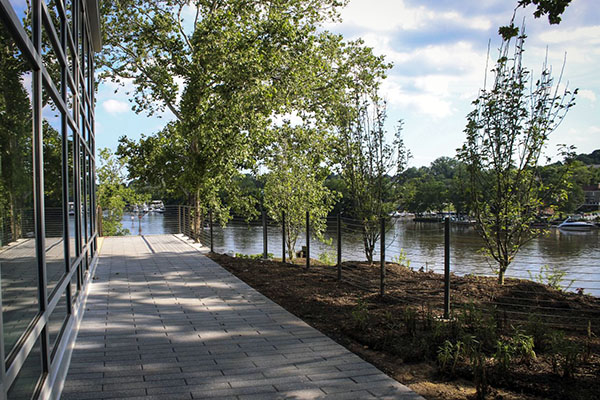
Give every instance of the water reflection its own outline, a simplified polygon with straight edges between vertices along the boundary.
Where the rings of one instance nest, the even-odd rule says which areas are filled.
[[[5,354],[8,354],[38,311],[37,293],[38,283],[38,272],[34,238],[33,206],[32,131],[31,72],[20,52],[3,25],[0,25],[0,114],[0,277],[1,281]]]
[[[563,282],[567,286],[570,280],[574,280],[571,289],[584,288],[586,293],[600,295],[600,250],[598,230],[576,234],[551,229],[548,234],[533,240],[522,247],[515,260],[509,268],[507,276],[511,277],[528,278],[539,273],[542,266],[547,265],[567,272]],[[387,230],[386,237],[386,260],[390,261],[397,258],[401,250],[411,262],[411,268],[443,272],[444,240],[443,225],[437,224],[417,223],[399,220]],[[462,226],[453,226],[451,230],[451,270],[459,275],[474,274],[493,275],[495,266],[482,252],[483,243],[473,228]],[[262,226],[228,226],[225,230],[215,226],[214,239],[215,252],[254,254],[262,253]],[[344,260],[366,260],[363,250],[362,238],[356,227],[348,226],[343,229],[342,251]],[[333,224],[324,235],[328,239],[332,239],[333,246],[328,246],[316,240],[311,240],[311,256],[316,258],[323,253],[328,253],[331,259],[335,259],[336,230]],[[268,250],[279,258],[281,254],[281,229],[277,227],[268,227]],[[301,234],[297,244],[296,251],[305,243],[305,237]],[[377,244],[374,257],[378,260],[380,245]]]
[[[586,293],[600,295],[600,235],[598,230],[583,233],[577,232],[565,232],[552,229],[545,235],[535,239],[523,246],[507,273],[508,277],[530,278],[530,274],[538,275],[542,266],[547,265],[567,272],[563,282],[566,286],[573,279],[571,290],[582,287]],[[393,261],[402,251],[411,263],[412,268],[442,272],[444,263],[444,235],[443,224],[416,223],[409,220],[399,220],[388,227],[386,234],[386,260]],[[474,274],[493,275],[495,265],[488,260],[481,251],[483,243],[472,227],[456,225],[451,227],[451,270],[459,275]],[[224,228],[214,225],[214,250],[221,253],[263,254],[263,233],[261,224],[235,223]],[[135,214],[125,214],[122,223],[133,235],[138,235],[140,225],[143,234],[178,233],[177,210],[167,208],[166,214],[152,213],[146,214],[139,220]],[[344,260],[364,260],[363,244],[358,226],[346,223],[342,229],[342,250]],[[311,238],[311,257],[316,258],[325,253],[334,261],[336,257],[336,224],[331,222],[323,236],[333,244],[329,245]],[[268,243],[268,252],[281,258],[282,240],[281,226],[269,225],[267,229]],[[305,236],[301,233],[295,246],[298,252],[305,243]],[[374,259],[379,259],[380,244],[376,244]],[[204,235],[208,238],[208,227]]]

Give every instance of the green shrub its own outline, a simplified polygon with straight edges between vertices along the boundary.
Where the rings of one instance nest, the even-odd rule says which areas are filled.
[[[318,260],[322,263],[329,266],[333,266],[337,264],[336,255],[332,253],[326,251],[318,255]]]
[[[410,268],[410,264],[411,262],[408,258],[405,251],[401,248],[400,251],[398,255],[392,257],[391,262],[403,266],[407,268]]]
[[[539,274],[531,274],[530,270],[528,272],[530,279],[539,283],[544,284],[556,290],[561,291],[565,290],[566,291],[570,289],[574,282],[574,280],[571,280],[566,287],[562,287],[563,280],[566,274],[566,272],[555,266],[550,266],[546,264],[540,268]]]
[[[368,326],[369,322],[369,315],[367,306],[364,300],[359,297],[356,305],[353,309],[351,313],[355,326],[362,331],[366,330]]]
[[[581,353],[581,349],[578,344],[565,338],[563,331],[555,331],[550,334],[550,349],[553,371],[558,374],[560,373],[564,379],[568,379],[573,377],[580,363]]]

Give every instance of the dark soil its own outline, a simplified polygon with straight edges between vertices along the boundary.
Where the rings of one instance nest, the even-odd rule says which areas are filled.
[[[270,260],[239,258],[210,253],[212,259],[260,292],[322,332],[428,399],[466,399],[476,397],[474,369],[465,355],[452,371],[438,367],[437,352],[446,339],[454,342],[466,334],[476,338],[485,354],[485,376],[490,388],[488,398],[503,399],[597,399],[600,392],[600,341],[597,336],[600,325],[600,299],[591,296],[565,293],[531,281],[510,279],[500,286],[493,278],[451,276],[451,317],[447,320],[442,319],[444,294],[443,275],[416,271],[394,264],[388,264],[386,270],[386,294],[382,298],[379,294],[380,266],[371,266],[365,263],[347,262],[343,264],[342,281],[336,281],[336,267],[321,265],[315,260],[308,270],[303,267],[305,259],[297,259],[294,264]],[[534,339],[536,358],[514,357],[508,370],[501,369],[493,355],[497,340],[508,340],[522,331]],[[566,350],[561,353],[552,338],[563,336]],[[563,354],[573,354],[571,365]]]

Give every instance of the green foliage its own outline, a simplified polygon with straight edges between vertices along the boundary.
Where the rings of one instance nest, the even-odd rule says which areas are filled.
[[[581,349],[578,344],[566,338],[563,331],[555,331],[550,333],[550,352],[552,359],[552,363],[553,371],[558,374],[559,373],[566,379],[572,378],[576,372],[578,367],[581,362]]]
[[[538,351],[545,351],[549,345],[549,341],[548,330],[540,316],[533,314],[528,317],[528,320],[524,327],[524,331],[530,336],[532,337],[534,344],[534,348]]]
[[[232,209],[239,213],[256,214],[257,197],[262,198],[260,193],[245,191],[239,171],[257,171],[265,151],[278,137],[273,121],[291,113],[314,122],[310,128],[322,135],[328,126],[326,119],[331,113],[327,111],[345,89],[343,77],[346,72],[334,62],[343,52],[345,46],[340,37],[316,28],[324,22],[337,18],[337,11],[344,1],[286,0],[270,3],[231,0],[220,2],[152,1],[129,0],[103,3],[105,45],[100,56],[101,75],[118,83],[133,82],[134,111],[153,113],[168,108],[178,119],[158,133],[135,142],[122,137],[119,153],[131,161],[130,178],[160,185],[168,190],[177,192],[196,208],[193,229],[198,231],[207,210],[211,209],[216,219],[226,222]],[[196,12],[193,21],[182,22],[188,7]]]
[[[98,182],[97,201],[103,212],[102,221],[103,236],[116,236],[128,234],[129,230],[123,228],[121,223],[126,205],[130,204],[134,205],[143,203],[149,201],[148,196],[141,195],[136,193],[131,189],[125,186],[124,168],[126,163],[125,158],[117,159],[109,149],[105,148],[99,150],[98,154],[99,158],[99,165],[96,170]]]
[[[318,255],[318,260],[324,264],[329,266],[333,266],[337,264],[336,254],[326,251],[323,252]]]
[[[536,19],[544,15],[548,14],[548,20],[550,24],[559,24],[561,21],[561,16],[564,12],[566,8],[571,2],[573,0],[518,0],[518,7],[525,7],[531,4],[535,5],[537,9],[533,12]]]
[[[33,208],[33,200],[32,135],[32,111],[27,89],[24,84],[29,67],[11,36],[2,24],[0,28],[0,86],[3,90],[0,94],[0,221],[4,227],[0,240],[3,244],[23,237],[22,210]]]
[[[247,259],[254,260],[259,260],[263,259],[263,255],[262,253],[258,254],[248,255],[241,253],[235,253],[234,257],[237,258]],[[267,253],[267,259],[273,259],[274,255],[273,253]]]
[[[402,317],[402,321],[404,325],[406,331],[409,336],[414,337],[417,335],[417,330],[418,314],[417,310],[411,307],[406,307],[403,311]]]
[[[359,297],[356,306],[352,309],[351,313],[354,324],[358,330],[364,331],[367,329],[370,319],[367,304],[361,297]]]
[[[562,270],[558,267],[554,265],[550,266],[546,264],[540,268],[539,274],[532,274],[529,270],[528,272],[530,279],[542,284],[546,285],[556,290],[561,291],[568,291],[575,281],[573,280],[570,281],[567,286],[563,286],[564,277],[568,273]]]
[[[398,199],[394,181],[385,178],[391,174],[403,171],[410,156],[401,137],[402,121],[398,123],[392,144],[386,141],[386,131],[384,127],[386,116],[386,103],[379,98],[376,87],[370,92],[364,93],[358,89],[348,106],[341,123],[337,155],[341,176],[345,182],[351,206],[349,213],[351,217],[360,221],[362,225],[363,247],[368,262],[373,262],[374,247],[380,236],[380,219],[396,209]]]
[[[408,259],[407,255],[404,249],[400,249],[399,254],[393,256],[391,260],[392,262],[410,269],[410,263],[411,263],[410,259]]]
[[[502,40],[496,64],[493,70],[492,88],[484,88],[473,103],[474,109],[468,116],[465,132],[468,139],[458,153],[459,159],[466,164],[470,197],[470,207],[476,219],[476,227],[484,242],[486,253],[498,263],[498,281],[503,284],[505,273],[521,246],[540,232],[530,227],[543,205],[542,196],[543,184],[536,173],[539,159],[550,134],[561,122],[574,104],[574,97],[577,91],[572,92],[566,89],[561,95],[558,91],[561,76],[556,83],[548,66],[544,63],[541,75],[535,82],[531,82],[531,72],[522,66],[525,36],[522,32],[515,40],[508,39]]]
[[[458,340],[454,345],[450,340],[446,340],[443,345],[438,348],[437,357],[438,364],[443,372],[450,372],[453,376],[457,365],[464,351],[463,347],[464,343]],[[450,365],[450,361],[452,363],[449,371],[448,371],[447,367]]]
[[[300,233],[306,229],[306,212],[310,210],[310,223],[311,229],[318,238],[322,238],[322,234],[326,228],[326,218],[337,198],[338,194],[329,190],[324,183],[330,171],[324,165],[326,161],[324,157],[327,138],[321,131],[303,126],[293,126],[286,123],[281,127],[277,129],[277,138],[271,145],[265,163],[269,171],[265,176],[264,195],[264,205],[272,219],[279,223],[282,223],[282,213],[285,213],[286,246],[290,259],[295,258],[295,244]]]

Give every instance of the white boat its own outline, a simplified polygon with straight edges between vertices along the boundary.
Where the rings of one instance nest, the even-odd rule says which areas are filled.
[[[160,213],[164,213],[165,209],[165,208],[164,204],[162,200],[154,200],[151,202],[151,206],[150,206],[152,211]]]
[[[570,217],[563,222],[557,227],[562,230],[582,231],[586,231],[595,228],[595,225],[591,222],[579,220],[575,220]]]

